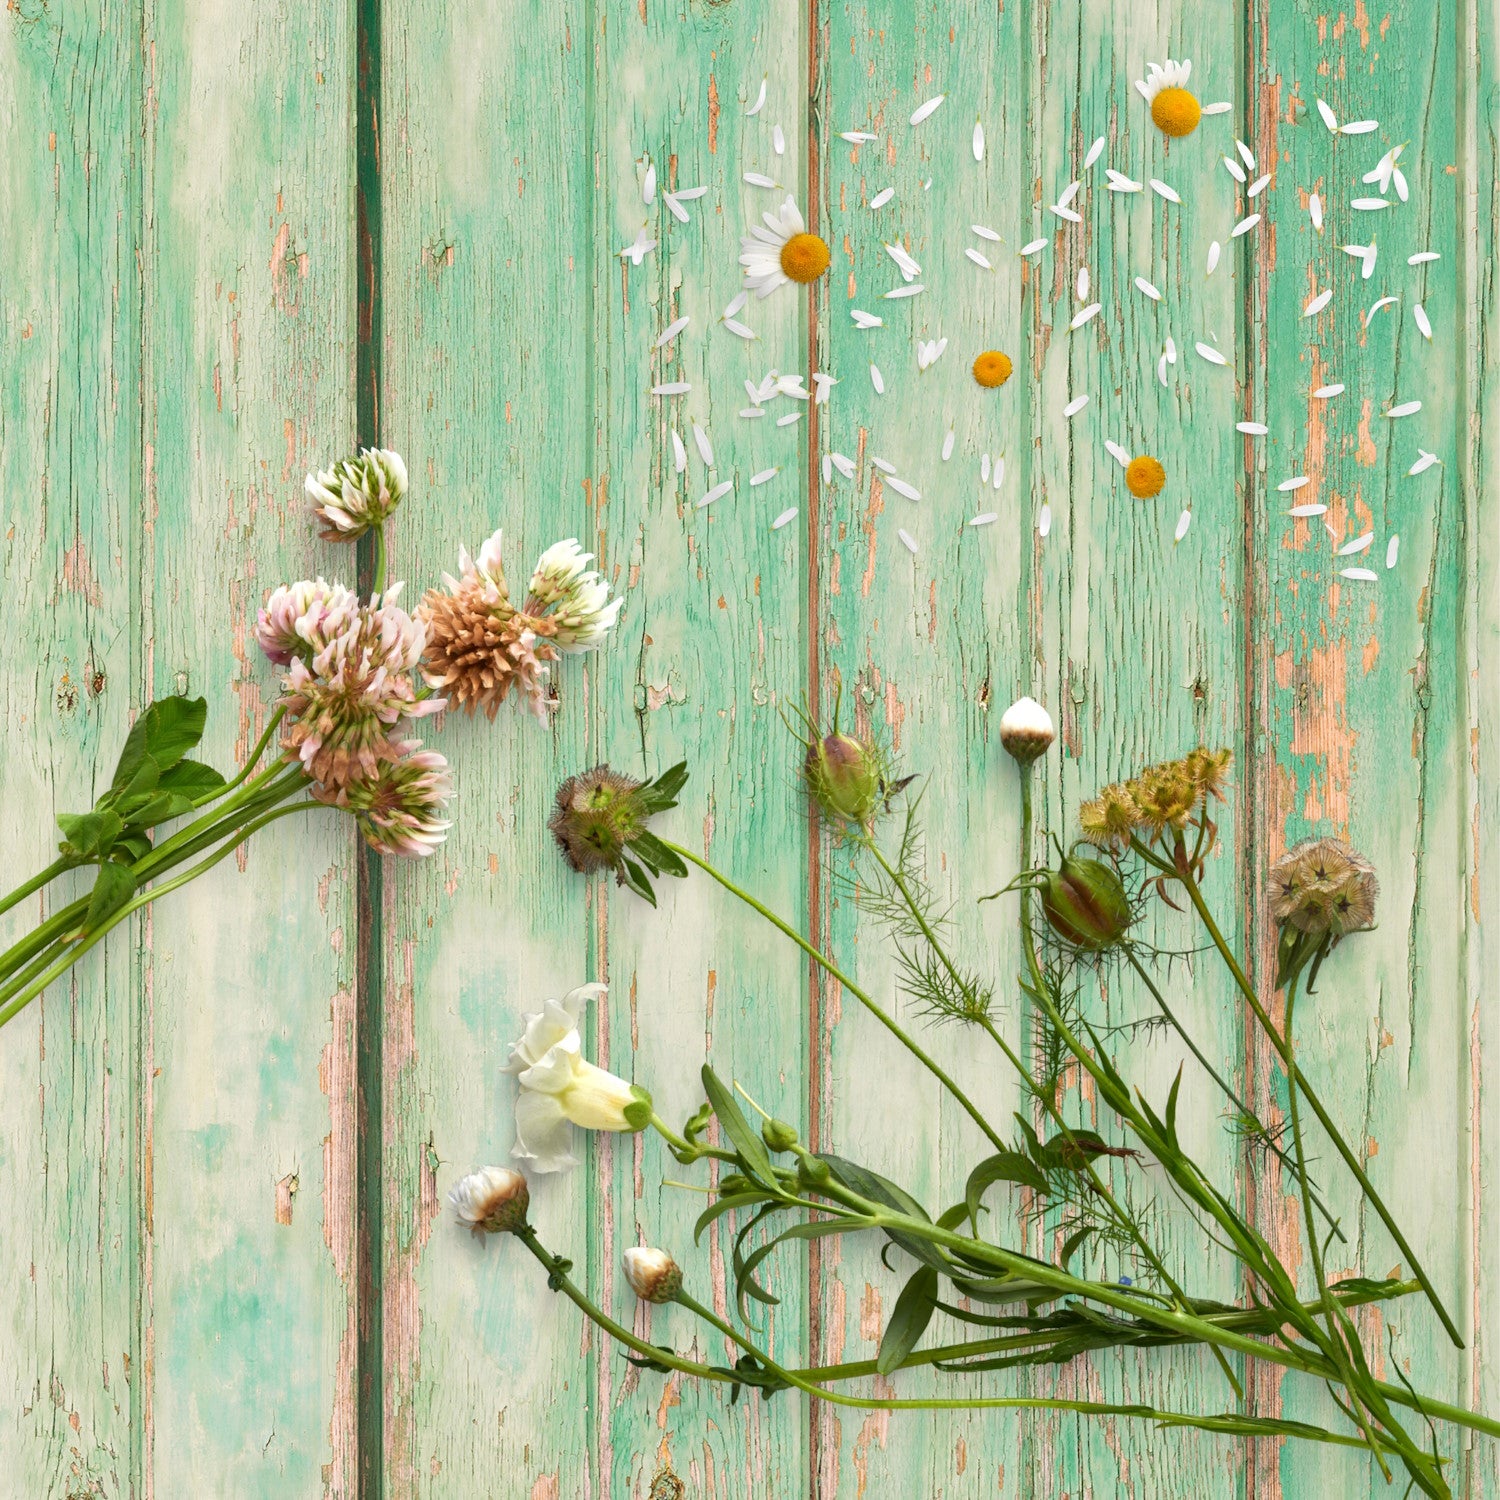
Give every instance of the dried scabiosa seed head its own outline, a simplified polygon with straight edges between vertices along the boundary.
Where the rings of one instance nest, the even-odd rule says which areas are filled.
[[[1270,868],[1271,910],[1278,923],[1314,935],[1331,934],[1336,938],[1372,926],[1379,886],[1373,866],[1356,850],[1341,839],[1326,837],[1303,841],[1282,855]]]
[[[355,457],[344,459],[326,471],[308,475],[304,486],[322,526],[321,534],[326,540],[352,542],[384,523],[400,504],[407,490],[408,474],[401,456],[392,450],[366,448]]]
[[[650,878],[664,873],[684,877],[688,871],[679,856],[648,830],[654,815],[676,806],[677,796],[688,777],[686,762],[682,762],[645,784],[604,764],[568,778],[558,787],[548,826],[570,866],[582,874],[613,872],[619,881],[655,905]]]
[[[489,1233],[515,1232],[525,1227],[529,1205],[529,1190],[525,1177],[515,1169],[489,1166],[466,1175],[449,1192],[449,1203],[460,1222],[468,1225],[476,1236]]]

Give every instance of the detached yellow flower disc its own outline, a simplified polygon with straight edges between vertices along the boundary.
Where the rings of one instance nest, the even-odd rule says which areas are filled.
[[[1011,361],[1005,353],[996,350],[982,352],[975,360],[972,367],[974,379],[983,388],[996,388],[1002,385],[1010,378],[1012,371]]]
[[[1185,137],[1194,131],[1200,122],[1201,108],[1197,99],[1192,93],[1182,87],[1166,87],[1157,92],[1151,102],[1151,112],[1154,123],[1168,137]]]
[[[1132,495],[1142,500],[1156,497],[1164,488],[1166,476],[1163,466],[1156,458],[1146,455],[1133,458],[1126,470],[1126,484]]]
[[[802,284],[812,283],[828,270],[831,260],[829,247],[821,237],[802,231],[791,236],[782,247],[780,254],[780,264],[787,277],[793,281]]]

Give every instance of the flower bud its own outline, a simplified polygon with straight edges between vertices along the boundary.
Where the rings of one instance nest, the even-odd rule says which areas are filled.
[[[1044,753],[1055,739],[1055,728],[1050,715],[1042,706],[1030,697],[1022,697],[1014,702],[1004,713],[1000,722],[1000,740],[1007,752],[1019,762],[1028,763]]]
[[[832,1177],[832,1172],[827,1163],[819,1158],[805,1152],[798,1159],[798,1177],[800,1185],[820,1188],[827,1185]]]
[[[1067,944],[1091,951],[1101,951],[1120,941],[1134,918],[1120,876],[1111,865],[1092,859],[1079,859],[1067,854],[1056,871],[1047,870],[1041,889],[1041,906],[1050,926]]]
[[[852,736],[835,731],[809,743],[804,762],[803,775],[811,794],[825,816],[866,826],[879,810],[884,795],[883,758],[874,747]]]
[[[529,1190],[525,1177],[514,1169],[491,1166],[483,1168],[464,1177],[449,1191],[449,1202],[458,1219],[471,1227],[475,1234],[514,1232],[524,1227],[529,1206]]]
[[[623,1267],[626,1280],[637,1297],[646,1302],[660,1304],[672,1301],[681,1290],[683,1279],[681,1270],[671,1256],[663,1250],[647,1247],[631,1247],[623,1253]]]
[[[786,1121],[774,1118],[763,1122],[761,1129],[762,1137],[767,1147],[774,1152],[787,1152],[797,1143],[799,1137],[796,1128]]]

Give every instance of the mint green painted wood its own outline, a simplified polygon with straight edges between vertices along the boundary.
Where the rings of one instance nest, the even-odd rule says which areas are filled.
[[[149,1495],[344,1495],[353,1493],[356,1305],[353,1250],[354,835],[349,825],[322,811],[280,824],[151,915],[143,936],[138,1087],[142,1137],[141,1338],[148,1360],[139,1491]],[[142,229],[144,407],[137,613],[143,685],[153,693],[202,692],[211,704],[205,753],[220,766],[243,756],[259,735],[276,694],[274,673],[253,645],[253,611],[277,581],[325,572],[353,584],[353,553],[318,540],[302,491],[302,476],[347,451],[353,438],[354,277],[352,225],[328,206],[346,182],[352,144],[353,27],[342,7],[247,10],[230,5],[157,3],[148,8]]]
[[[55,813],[81,810],[109,781],[123,725],[135,697],[130,609],[138,488],[139,305],[132,238],[140,190],[130,151],[134,42],[123,5],[92,5],[55,13],[31,6],[9,12],[0,26],[0,127],[8,144],[0,168],[0,488],[3,587],[12,621],[0,668],[8,734],[0,775],[5,863],[11,873],[42,867],[56,852]],[[51,991],[6,1030],[0,1067],[0,1168],[10,1206],[0,1259],[5,1295],[0,1354],[0,1468],[17,1494],[127,1493],[140,1429],[140,1346],[134,1328],[136,1022],[131,942],[118,936],[97,953],[99,961]],[[4,943],[57,907],[38,895],[0,921]]]

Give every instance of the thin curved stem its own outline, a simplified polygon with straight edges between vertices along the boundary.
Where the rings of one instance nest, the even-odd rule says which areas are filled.
[[[682,845],[663,839],[664,846],[702,870],[733,895],[754,910],[797,946],[854,997],[899,1040],[904,1047],[946,1088],[999,1152],[1007,1148],[983,1114],[945,1070],[881,1007],[830,959],[806,940],[788,923],[704,859]]]
[[[0,915],[15,906],[62,874],[75,867],[80,862],[66,856],[60,856],[30,879],[19,885],[0,901]]]
[[[194,807],[203,806],[235,791],[250,775],[259,761],[286,712],[285,706],[278,706],[271,715],[262,733],[251,750],[243,766],[233,779],[214,791],[194,801]]]

